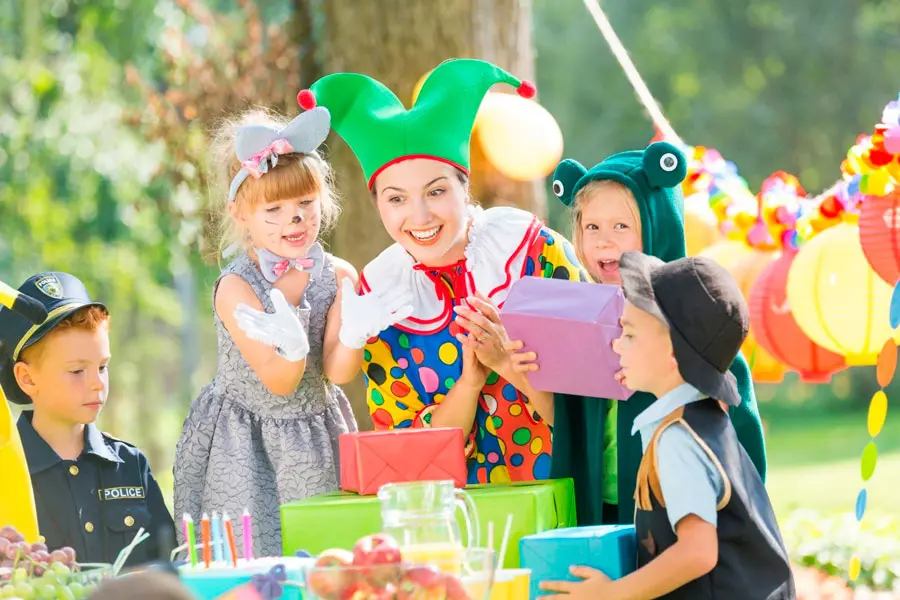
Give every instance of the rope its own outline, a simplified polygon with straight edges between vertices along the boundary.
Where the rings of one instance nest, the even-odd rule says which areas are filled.
[[[680,145],[685,145],[665,116],[640,75],[605,14],[599,5],[598,0],[584,0],[584,4],[592,16],[601,33],[621,66],[639,99],[648,112],[651,118],[664,137]]]

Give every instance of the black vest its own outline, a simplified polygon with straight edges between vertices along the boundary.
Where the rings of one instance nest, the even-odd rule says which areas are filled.
[[[717,529],[719,549],[718,561],[713,571],[660,598],[671,600],[795,600],[796,594],[788,557],[770,501],[756,469],[737,439],[736,433],[727,414],[716,400],[706,399],[689,404],[666,417],[655,432],[641,463],[635,495],[636,504],[635,521],[638,551],[637,564],[642,567],[676,543],[677,539],[668,518],[656,470],[656,445],[661,434],[668,426],[678,423],[687,428],[714,461],[724,481],[724,496],[718,507]]]

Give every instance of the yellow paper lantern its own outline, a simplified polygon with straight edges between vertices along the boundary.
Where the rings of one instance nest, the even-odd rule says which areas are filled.
[[[0,495],[0,526],[12,525],[30,544],[38,540],[38,526],[32,486],[23,449],[17,428],[13,422],[12,415],[5,395],[0,387],[0,441],[0,474],[2,474],[3,491]]]
[[[777,253],[755,250],[742,241],[726,240],[717,243],[700,252],[699,255],[713,259],[729,271],[738,284],[745,298],[749,301],[750,292],[753,284],[764,269],[777,257]],[[787,368],[760,346],[757,342],[751,329],[743,344],[741,350],[750,367],[753,379],[758,382],[775,383],[782,381]]]
[[[888,315],[892,288],[877,275],[867,262],[860,243],[858,224],[843,222],[822,232],[801,246],[788,274],[787,297],[797,323],[807,336],[822,347],[844,356],[849,366],[875,365],[881,348],[892,336]]]
[[[563,140],[562,133],[555,119],[544,107],[533,101],[511,94],[487,93],[476,116],[475,129],[483,151],[489,162],[503,175],[517,181],[532,181],[551,174],[563,156]]]
[[[723,235],[719,229],[717,216],[709,204],[708,195],[701,193],[685,198],[684,222],[685,236],[688,256],[695,256],[706,248],[723,239]]]

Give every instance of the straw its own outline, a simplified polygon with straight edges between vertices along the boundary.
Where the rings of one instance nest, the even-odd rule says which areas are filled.
[[[498,567],[502,569],[509,540],[513,518],[513,514],[509,513],[507,518],[501,545],[500,553],[498,563]]]
[[[116,577],[135,548],[141,543],[150,537],[150,534],[145,532],[144,528],[142,526],[137,532],[129,545],[122,549],[112,567],[113,577]]]
[[[231,520],[227,513],[223,513],[223,517],[222,521],[224,525],[225,533],[225,537],[227,541],[227,552],[230,556],[230,560],[235,568],[237,567],[237,558],[238,558],[232,521]]]
[[[494,525],[493,521],[489,521],[487,529],[487,545],[491,550],[495,550],[494,541]]]

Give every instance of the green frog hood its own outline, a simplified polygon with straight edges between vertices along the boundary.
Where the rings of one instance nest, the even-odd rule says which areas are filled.
[[[640,214],[643,248],[643,253],[655,256],[667,262],[684,257],[686,253],[684,232],[683,201],[680,185],[687,173],[687,160],[679,149],[666,142],[655,142],[642,151],[625,151],[610,156],[589,170],[575,160],[569,159],[563,160],[554,171],[553,192],[566,205],[571,207],[579,191],[592,181],[612,180],[626,186],[636,199]]]

